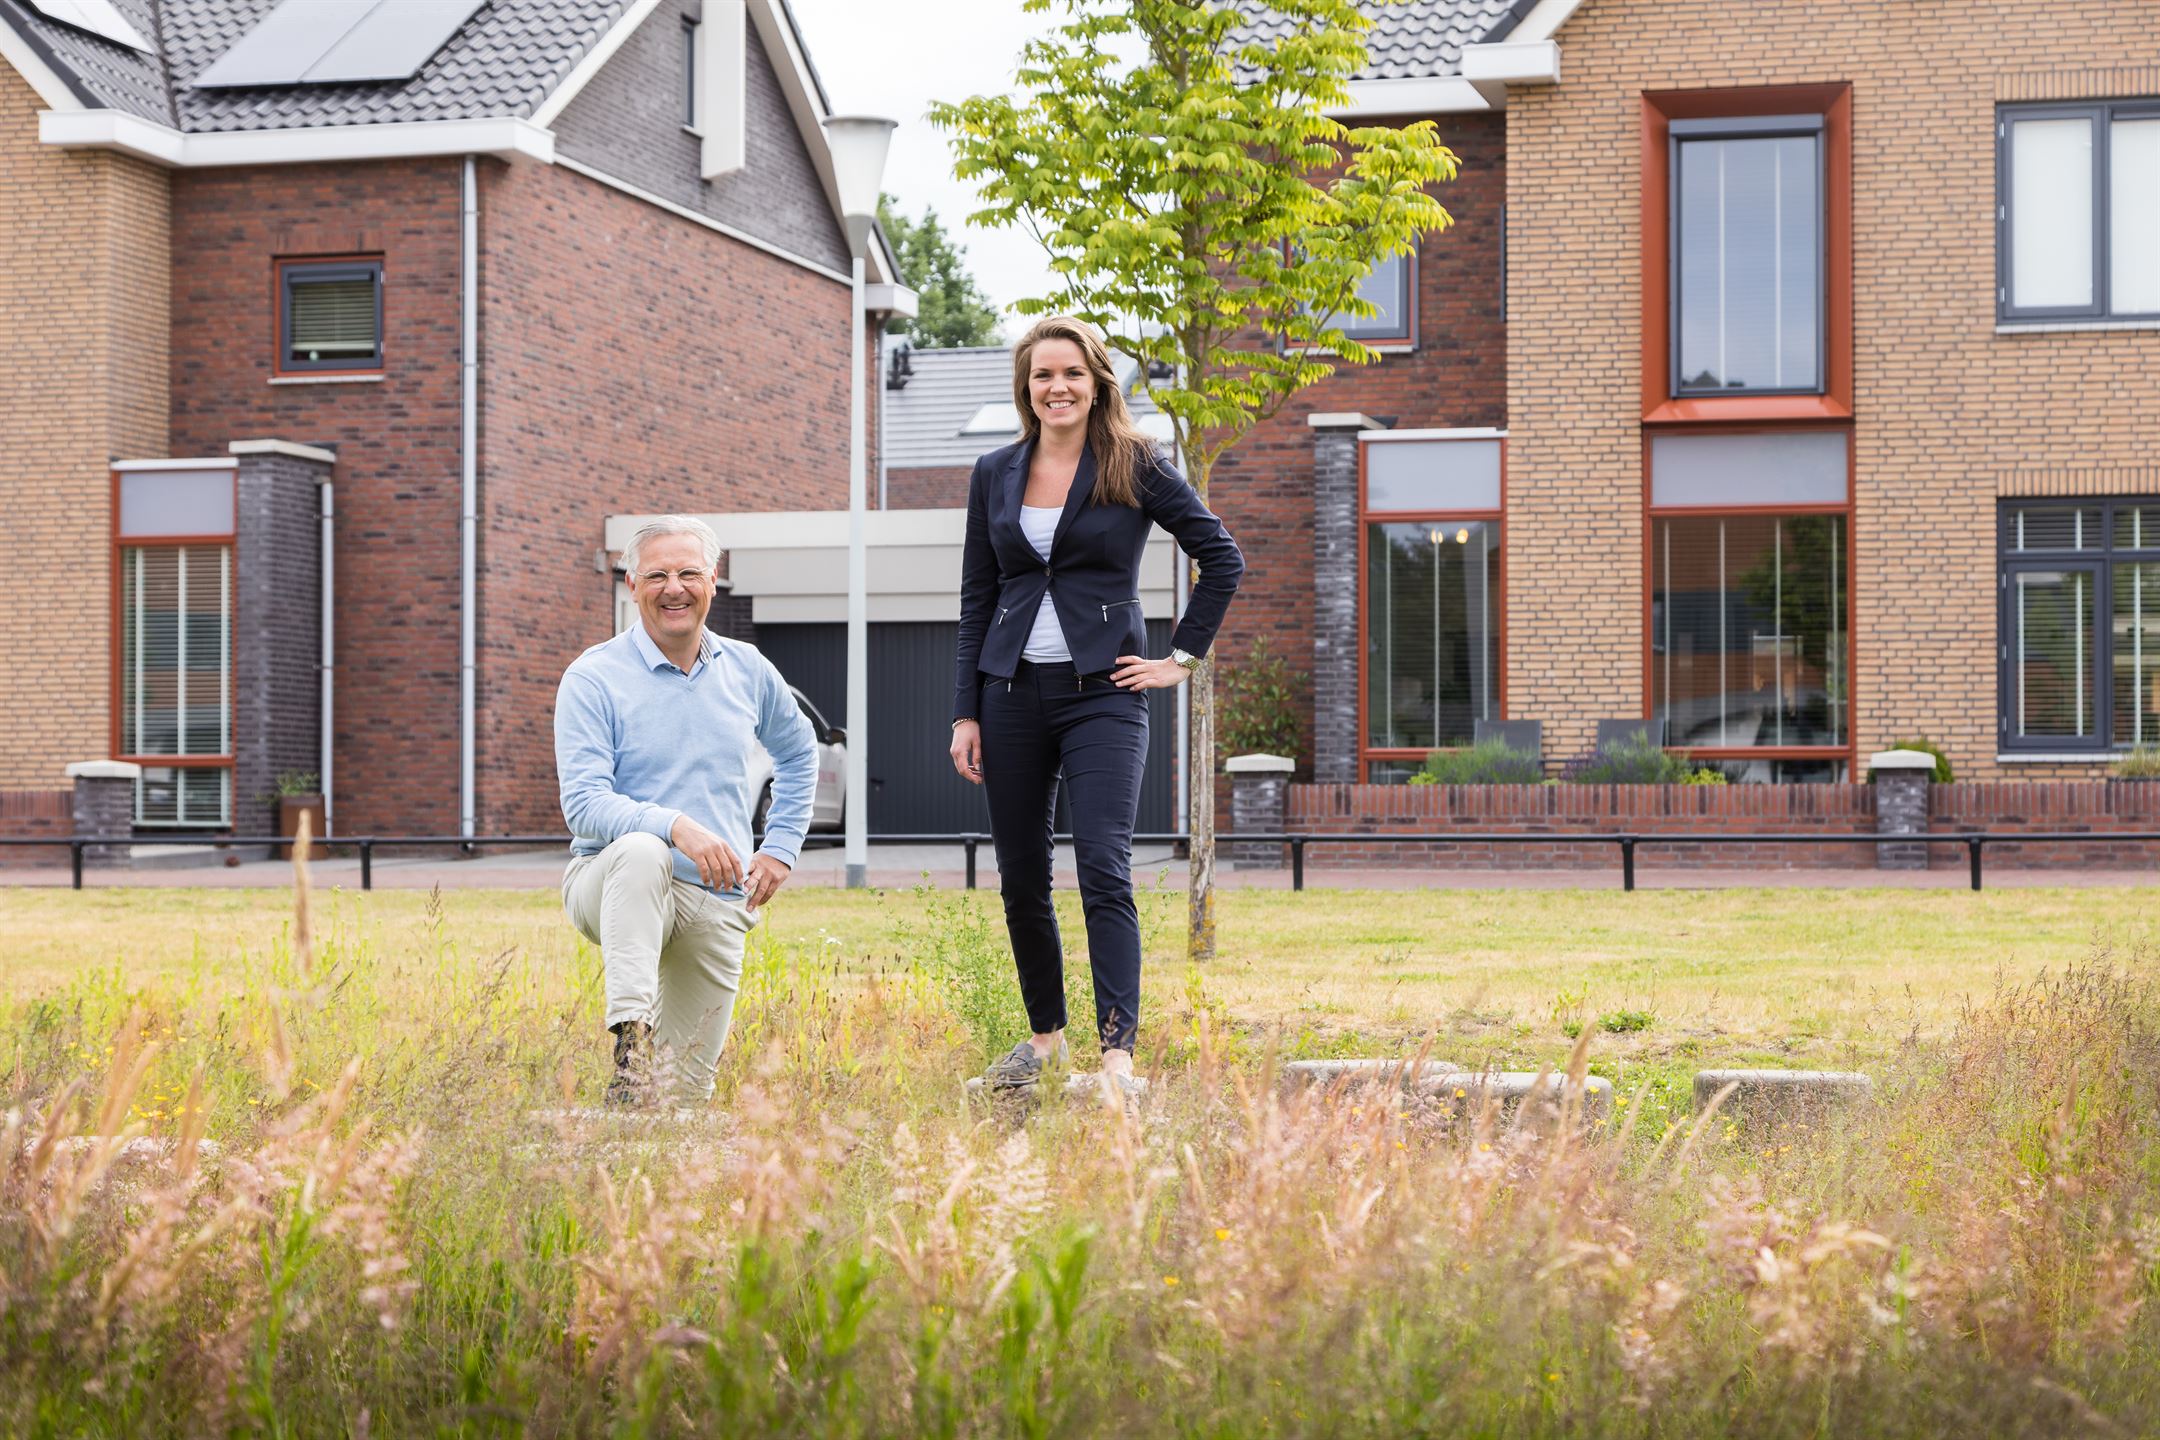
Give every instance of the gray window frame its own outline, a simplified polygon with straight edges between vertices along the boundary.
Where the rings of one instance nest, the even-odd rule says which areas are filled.
[[[1829,230],[1825,116],[1819,114],[1780,115],[1677,119],[1668,124],[1667,184],[1668,286],[1668,394],[1674,398],[1812,395],[1827,394],[1828,246]],[[1814,140],[1818,218],[1815,252],[1815,327],[1817,383],[1811,386],[1783,387],[1686,386],[1682,382],[1681,356],[1682,274],[1680,148],[1683,143],[1710,140],[1786,138],[1806,135]]]
[[[386,370],[383,261],[377,259],[316,262],[286,261],[279,266],[279,300],[277,373],[347,372],[354,373],[380,372]],[[371,357],[348,357],[320,360],[303,360],[294,355],[292,331],[293,290],[296,284],[331,283],[360,279],[371,279],[374,293],[376,345]]]
[[[2026,497],[1999,502],[1997,532],[1998,582],[1998,744],[2003,753],[2021,752],[2108,755],[2123,752],[2114,740],[2114,573],[2117,563],[2160,564],[2160,543],[2133,549],[2115,545],[2116,514],[2120,508],[2160,506],[2160,496],[2081,496]],[[2095,718],[2093,739],[2018,737],[2010,726],[2015,680],[2013,577],[2020,572],[2086,569],[2095,574],[2092,620],[2095,632],[2091,701]],[[2016,515],[2023,511],[2073,508],[2092,507],[2099,509],[2100,545],[2083,549],[2013,550]]]
[[[699,63],[698,42],[700,21],[684,15],[681,24],[681,31],[684,44],[684,56],[682,70],[683,91],[681,112],[683,129],[697,133],[700,121],[698,110],[697,81]]]
[[[1403,325],[1384,331],[1364,331],[1359,328],[1379,324],[1378,319],[1355,316],[1340,312],[1331,318],[1332,325],[1347,337],[1367,346],[1416,345],[1418,330],[1418,250],[1414,245],[1400,254],[1386,257],[1376,264],[1375,269],[1399,260],[1403,262],[1402,303]]]
[[[1996,118],[1996,186],[1997,320],[2007,322],[2058,320],[2160,320],[2160,311],[2118,311],[2112,308],[2109,238],[2112,198],[2110,182],[2111,122],[2117,119],[2160,119],[2160,97],[2129,100],[2076,103],[1998,104]],[[2088,118],[2094,132],[2091,233],[2094,299],[2086,306],[2016,306],[2008,296],[2014,261],[2009,214],[2014,176],[2008,126],[2018,120]]]

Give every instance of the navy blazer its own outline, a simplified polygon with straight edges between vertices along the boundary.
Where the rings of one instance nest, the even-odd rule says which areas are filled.
[[[1140,506],[1094,504],[1095,461],[1085,449],[1058,520],[1047,564],[1024,536],[1019,517],[1034,443],[1022,441],[979,457],[971,474],[963,555],[953,718],[978,719],[981,674],[1009,678],[1015,671],[1046,588],[1050,594],[1075,667],[1084,674],[1111,671],[1120,655],[1144,655],[1145,631],[1138,593],[1138,569],[1150,526],[1161,525],[1201,569],[1171,643],[1195,656],[1206,654],[1242,576],[1245,565],[1237,545],[1185,479],[1159,454],[1136,478]]]

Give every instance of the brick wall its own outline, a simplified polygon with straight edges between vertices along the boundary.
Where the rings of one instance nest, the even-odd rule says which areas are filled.
[[[1606,835],[1832,835],[1876,830],[1875,791],[1868,785],[1611,786],[1563,784],[1532,786],[1293,785],[1286,827],[1292,833],[1356,835],[1449,833],[1532,836],[1510,843],[1451,842],[1315,846],[1306,853],[1314,866],[1524,869],[1617,869],[1620,849],[1612,842],[1575,838]],[[1963,830],[2096,833],[2160,831],[2160,783],[1960,783],[1931,789],[1928,829],[1938,836]],[[1650,844],[1638,849],[1638,864],[1695,868],[1875,868],[1877,845],[1865,840],[1851,844],[1751,842]],[[2160,866],[2160,843],[2125,841],[2113,844],[1989,845],[1987,862],[2022,868],[2144,868]],[[1931,865],[1942,869],[1967,863],[1963,844],[1929,845]]]
[[[110,754],[110,461],[161,457],[167,444],[166,325],[168,287],[165,171],[113,153],[60,150],[38,144],[36,115],[44,106],[12,68],[0,63],[0,408],[0,787],[35,789],[62,783],[65,764]]]
[[[1215,651],[1233,664],[1263,635],[1272,653],[1303,672],[1313,667],[1313,435],[1306,418],[1315,413],[1362,411],[1398,429],[1506,425],[1508,353],[1501,292],[1501,229],[1506,193],[1508,143],[1502,116],[1446,115],[1438,117],[1440,137],[1462,160],[1459,178],[1434,190],[1457,223],[1422,242],[1418,258],[1418,347],[1409,354],[1389,354],[1371,366],[1342,365],[1330,378],[1306,389],[1223,457],[1213,471],[1208,499],[1245,552],[1247,571]],[[1314,746],[1309,719],[1302,757],[1309,765]]]
[[[849,265],[848,243],[835,218],[754,21],[747,21],[746,161],[741,170],[707,181],[700,176],[700,138],[682,127],[683,21],[701,15],[701,0],[664,0],[562,113],[555,126],[560,153],[787,250],[845,273]]]
[[[972,472],[972,466],[898,468],[886,473],[886,508],[894,510],[934,508],[962,508],[967,504],[968,487]]]
[[[63,839],[74,835],[73,793],[72,788],[48,790],[0,790],[0,836],[28,838],[54,837]],[[67,847],[11,846],[0,847],[0,869],[65,865],[70,860]]]
[[[238,525],[233,593],[233,730],[235,750],[233,830],[242,835],[277,834],[278,813],[274,790],[281,774],[320,771],[320,638],[320,481],[333,473],[319,462],[267,452],[240,457],[238,479]]]
[[[338,827],[346,833],[454,833],[457,823],[459,494],[460,488],[460,161],[422,160],[342,166],[294,166],[175,172],[172,181],[172,454],[221,456],[233,439],[275,437],[338,451],[336,797]],[[276,347],[275,258],[378,253],[384,260],[385,376],[380,382],[271,384]]]
[[[1506,115],[1510,168],[1508,386],[1510,429],[1509,713],[1544,719],[1548,748],[1562,754],[1587,746],[1595,719],[1642,713],[1643,542],[1641,449],[1640,98],[1643,90],[1840,82],[1852,85],[1856,454],[1854,612],[1858,753],[1919,732],[1944,745],[1962,777],[1996,775],[1996,583],[1992,521],[1998,496],[2052,493],[2160,493],[2154,414],[2160,414],[2160,335],[2136,332],[1995,334],[1995,105],[2000,100],[2153,94],[2160,85],[2160,28],[2138,0],[2109,0],[2058,10],[2036,31],[2029,8],[1998,0],[1950,5],[1871,0],[1825,5],[1799,0],[1605,0],[1577,11],[1557,37],[1566,57],[1562,84],[1512,90]]]
[[[489,171],[484,202],[485,353],[480,732],[480,830],[556,830],[561,824],[553,762],[552,707],[562,669],[584,648],[613,633],[612,581],[593,569],[608,514],[844,508],[848,468],[848,288],[561,168],[523,166]],[[874,346],[864,359],[875,400]]]

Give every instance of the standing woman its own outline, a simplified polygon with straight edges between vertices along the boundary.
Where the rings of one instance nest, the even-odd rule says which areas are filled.
[[[1131,848],[1149,732],[1146,691],[1181,684],[1206,653],[1243,573],[1242,554],[1221,523],[1133,422],[1103,344],[1091,327],[1070,317],[1035,323],[1014,349],[1014,396],[1023,438],[976,461],[970,483],[963,564],[951,759],[961,776],[986,788],[1007,923],[1032,1034],[987,1070],[992,1085],[1032,1086],[1048,1065],[1066,1063],[1063,957],[1051,896],[1053,816],[1061,774],[1069,803],[1105,1074],[1130,1078],[1139,1012],[1140,941],[1131,875]],[[1166,529],[1201,570],[1167,658],[1147,659],[1137,574],[1151,524]]]

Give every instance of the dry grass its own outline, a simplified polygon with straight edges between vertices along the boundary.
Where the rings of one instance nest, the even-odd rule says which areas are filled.
[[[1238,966],[1321,969],[1325,939],[1292,906],[1334,899],[1341,970],[1367,970],[1422,913],[1469,922],[1494,897],[1234,897],[1230,936],[1266,934],[1268,950],[1154,986],[1156,1098],[1144,1112],[1056,1106],[1026,1120],[969,1110],[955,1083],[1010,1018],[1004,955],[982,910],[941,898],[798,896],[751,955],[738,1031],[713,1108],[682,1122],[599,1129],[535,1119],[535,1109],[592,1102],[601,1082],[596,958],[529,897],[391,897],[318,904],[304,927],[220,895],[214,921],[131,895],[81,947],[124,964],[12,985],[0,1024],[0,1434],[559,1435],[1083,1435],[2093,1435],[2150,1433],[2160,1414],[2160,1004],[2150,947],[2092,943],[2088,916],[2032,903],[2046,955],[2004,954],[2022,893],[1956,911],[1867,896],[1885,930],[1931,955],[1925,1027],[1869,1026],[1880,1103],[1814,1128],[1767,1132],[1660,1104],[1630,1081],[1618,1126],[1340,1094],[1276,1099],[1267,1008],[1301,993],[1293,980],[1238,982]],[[1583,897],[1571,917],[1517,912],[1526,982],[1508,972],[1504,935],[1456,942],[1455,955],[1521,1008],[1567,977],[1679,951],[1654,923],[1701,942],[1699,986],[1787,983],[1766,956],[1785,897]],[[1891,978],[1839,896],[1839,919],[1791,925],[1807,962]],[[1661,1028],[1558,1040],[1550,1002],[1515,1046],[1580,1072]],[[105,897],[9,897],[4,945]],[[1687,1014],[1683,987],[1635,995],[1612,995]],[[1376,1008],[1356,1016],[1376,1034],[1412,1034]],[[1952,922],[1979,948],[1956,970]]]

